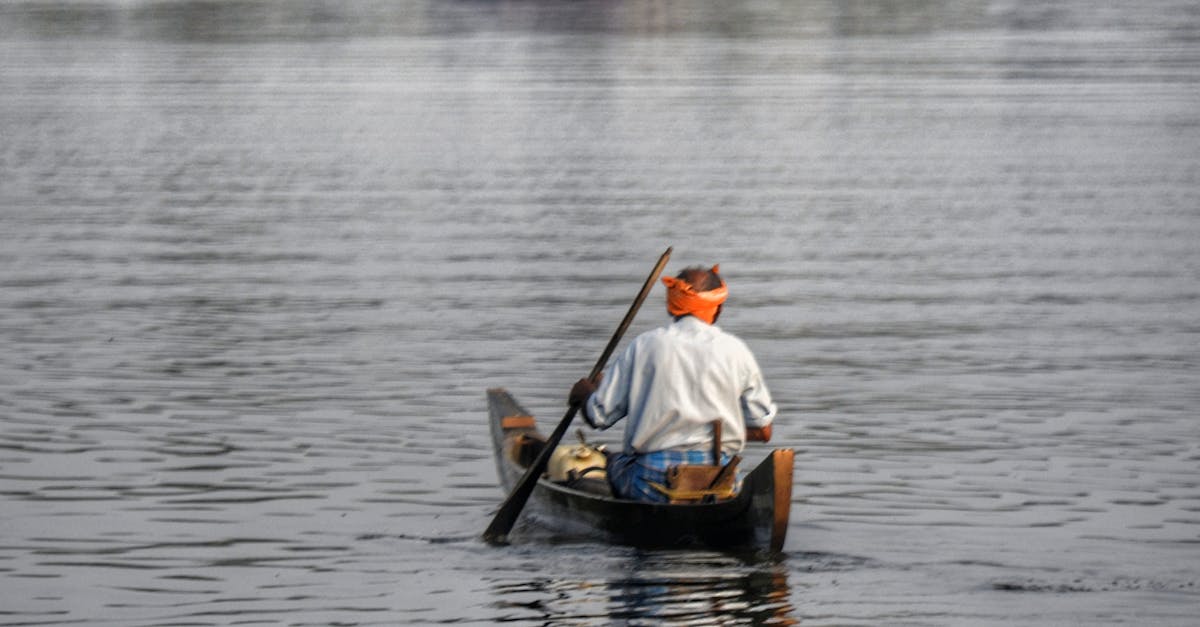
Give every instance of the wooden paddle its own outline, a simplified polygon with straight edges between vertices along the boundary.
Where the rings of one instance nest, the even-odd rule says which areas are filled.
[[[558,445],[576,414],[580,408],[580,404],[572,404],[558,425],[549,437],[540,453],[524,474],[517,485],[501,506],[483,535],[484,540],[493,544],[505,544],[508,535],[547,465],[552,452]],[[589,379],[595,382],[663,270],[672,252],[670,246],[662,255],[646,280],[637,296],[589,375]]]

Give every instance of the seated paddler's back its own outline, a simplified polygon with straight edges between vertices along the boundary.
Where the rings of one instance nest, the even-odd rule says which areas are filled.
[[[657,486],[663,486],[670,467],[682,464],[713,464],[713,421],[720,420],[722,453],[719,463],[723,465],[742,450],[747,440],[767,441],[776,409],[753,354],[742,340],[715,325],[729,293],[716,265],[710,269],[692,267],[662,281],[667,287],[667,309],[673,320],[669,325],[641,334],[608,366],[597,384],[585,379],[577,382],[570,393],[570,402],[580,404],[586,421],[594,428],[605,429],[626,420],[622,450],[609,459],[608,477],[618,497],[662,502],[669,499]]]

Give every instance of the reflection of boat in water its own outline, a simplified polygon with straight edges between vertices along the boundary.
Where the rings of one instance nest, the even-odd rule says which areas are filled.
[[[754,548],[781,551],[786,536],[791,504],[793,453],[790,449],[775,449],[743,479],[740,491],[730,498],[713,502],[691,503],[648,503],[615,498],[607,490],[587,487],[583,482],[571,485],[540,478],[533,492],[530,504],[550,519],[557,531],[598,533],[610,541],[627,545],[665,547],[686,546],[705,546],[717,548]],[[490,422],[499,476],[505,489],[510,492],[545,445],[546,437],[538,431],[535,419],[503,389],[488,390]]]
[[[793,614],[787,570],[782,564],[761,562],[747,563],[735,557],[688,551],[684,552],[651,552],[640,556],[629,577],[608,581],[606,586],[610,600],[610,616],[639,620],[638,624],[713,624],[794,625],[798,623]]]
[[[497,605],[515,613],[505,618],[511,622],[550,624],[594,624],[601,616],[600,624],[673,625],[770,625],[785,626],[799,624],[792,598],[787,563],[774,555],[768,556],[702,550],[638,550],[631,552],[616,547],[579,555],[578,546],[549,547],[550,566],[537,571],[529,571],[526,578],[502,578],[492,586]],[[598,603],[602,607],[601,614],[593,613]],[[601,582],[596,579],[607,573]]]

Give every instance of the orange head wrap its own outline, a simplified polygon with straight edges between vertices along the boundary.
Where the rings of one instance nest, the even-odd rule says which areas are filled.
[[[720,287],[707,291],[699,292],[686,280],[673,277],[663,277],[662,282],[668,287],[667,300],[668,312],[673,316],[693,315],[709,324],[713,324],[718,309],[727,298],[728,291],[723,279]],[[712,271],[715,275],[718,271],[719,266],[713,266]]]

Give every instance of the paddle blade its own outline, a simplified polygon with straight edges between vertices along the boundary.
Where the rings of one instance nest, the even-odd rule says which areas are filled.
[[[529,466],[517,485],[498,510],[482,537],[488,543],[498,545],[507,544],[507,537],[536,486],[538,480],[547,467],[552,451],[558,445],[578,410],[579,405],[572,405],[558,426],[547,441],[541,452]]]

